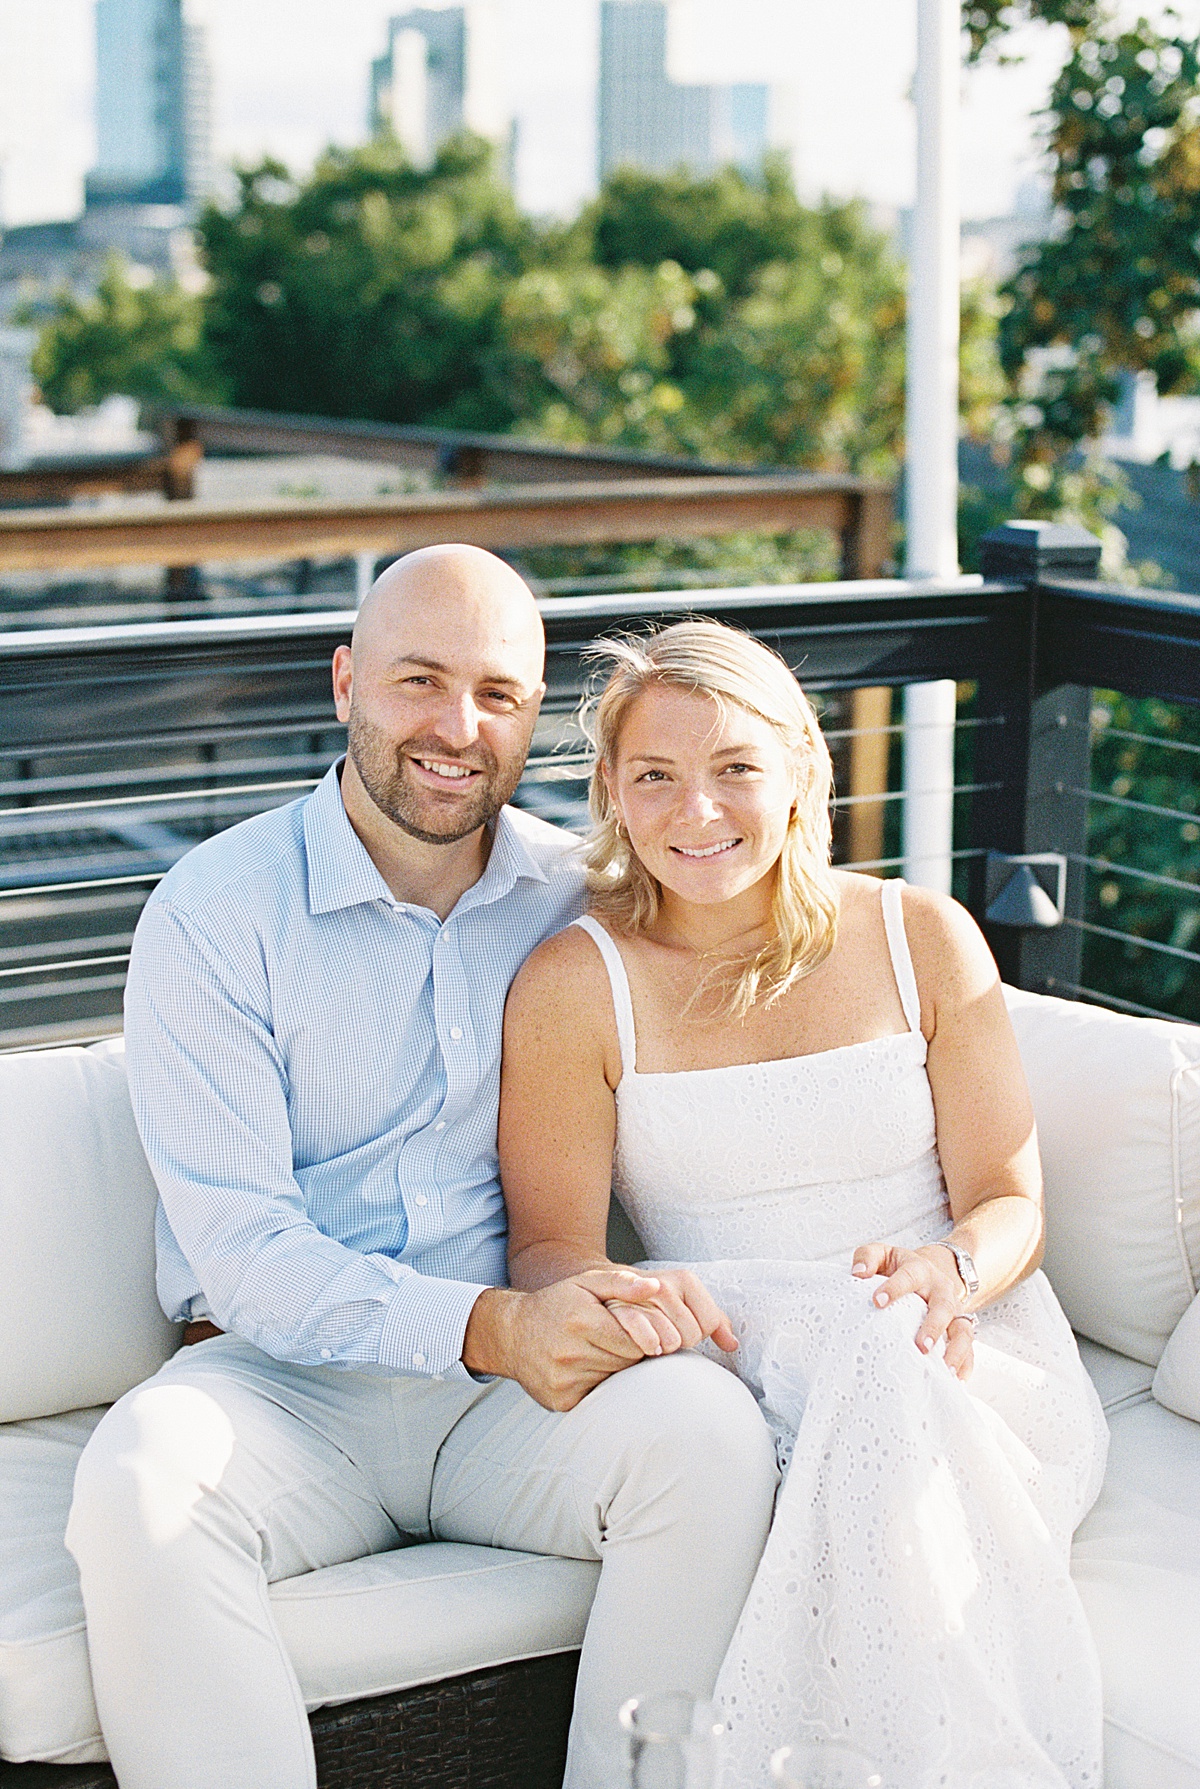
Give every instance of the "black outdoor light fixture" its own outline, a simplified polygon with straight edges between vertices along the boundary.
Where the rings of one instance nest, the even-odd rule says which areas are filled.
[[[1015,856],[989,850],[986,869],[986,919],[994,924],[1027,929],[1050,929],[1062,924],[1065,902],[1067,862],[1063,854],[1052,851]]]

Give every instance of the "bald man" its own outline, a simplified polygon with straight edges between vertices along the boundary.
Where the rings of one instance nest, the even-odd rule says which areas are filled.
[[[81,1460],[66,1540],[80,1567],[97,1710],[121,1789],[314,1789],[314,1761],[300,1686],[272,1618],[266,1584],[393,1547],[407,1534],[600,1560],[602,1568],[581,1662],[568,1770],[570,1789],[610,1789],[623,1775],[615,1713],[627,1696],[677,1689],[709,1692],[765,1540],[775,1482],[774,1457],[757,1406],[737,1379],[693,1353],[642,1361],[603,1301],[651,1298],[653,1283],[631,1273],[587,1273],[532,1294],[508,1290],[496,1140],[501,1021],[507,988],[530,949],[581,911],[584,884],[571,837],[511,807],[544,690],[542,626],[529,590],[506,564],[477,548],[446,546],[408,555],[378,580],[332,667],[337,714],[348,726],[347,755],[307,798],[240,824],[191,851],[158,885],[136,930],[126,998],[126,1048],[134,1112],[161,1196],[157,1230],[159,1298],[191,1344],[104,1416]]]

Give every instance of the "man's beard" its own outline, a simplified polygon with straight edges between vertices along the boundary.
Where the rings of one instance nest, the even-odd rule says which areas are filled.
[[[378,808],[410,837],[430,844],[449,844],[467,836],[491,821],[514,793],[524,768],[524,751],[517,762],[502,765],[488,747],[478,740],[469,755],[451,752],[436,740],[410,739],[399,746],[352,705],[348,722],[348,754],[367,793]],[[436,793],[416,784],[407,768],[410,757],[425,757],[435,761],[465,764],[479,773],[468,799],[456,799],[452,812],[440,813]]]

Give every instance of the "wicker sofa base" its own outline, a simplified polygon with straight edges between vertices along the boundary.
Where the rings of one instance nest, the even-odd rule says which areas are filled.
[[[320,1789],[561,1789],[578,1656],[573,1652],[499,1666],[384,1696],[318,1710],[311,1717]],[[115,1778],[108,1765],[0,1764],[0,1789],[115,1789]]]

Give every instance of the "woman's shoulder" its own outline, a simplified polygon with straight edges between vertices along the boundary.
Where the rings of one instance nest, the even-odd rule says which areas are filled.
[[[619,1076],[620,1049],[607,971],[597,945],[584,928],[574,923],[538,945],[517,974],[510,990],[505,1015],[506,1052],[516,1045],[565,1071],[570,1064],[600,1064],[606,1077]]]
[[[608,986],[607,972],[597,944],[582,925],[573,923],[546,939],[534,949],[514,979],[509,997],[510,1010],[532,1004],[574,1008],[594,1001]]]
[[[904,927],[918,985],[938,1006],[963,1005],[999,985],[999,977],[995,960],[975,919],[962,904],[949,895],[920,886],[905,883],[901,892]]]

